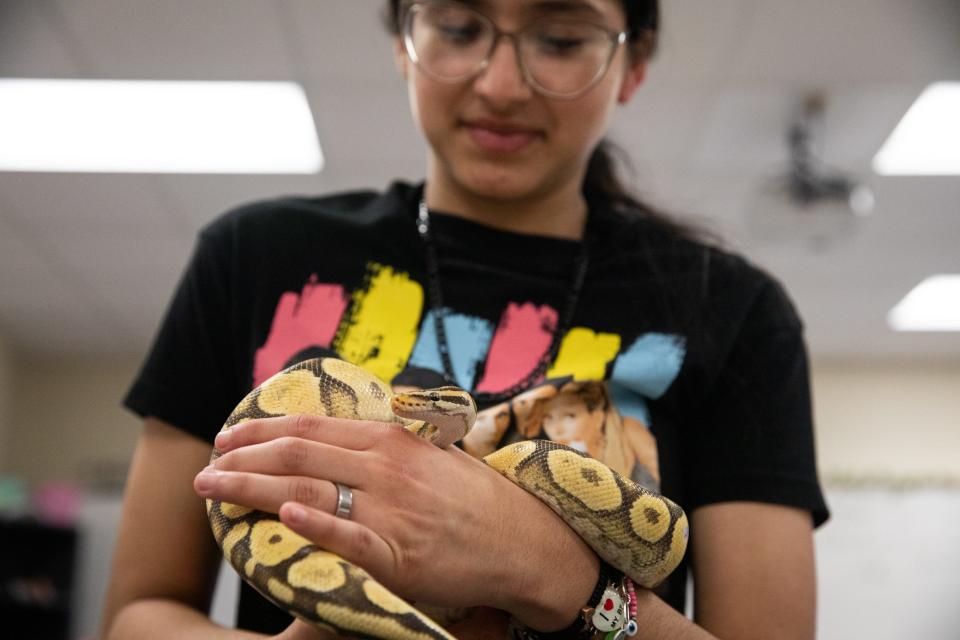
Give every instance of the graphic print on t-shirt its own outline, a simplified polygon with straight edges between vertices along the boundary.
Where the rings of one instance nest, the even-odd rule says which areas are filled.
[[[339,329],[331,347],[345,360],[358,364],[381,379],[388,382],[403,370],[416,341],[418,324],[423,309],[424,297],[422,287],[405,273],[396,271],[391,267],[370,262],[363,287],[354,292],[351,306],[340,322]]]
[[[660,481],[656,440],[645,424],[635,418],[622,415],[610,396],[607,383],[599,380],[575,380],[570,376],[563,378],[553,378],[500,404],[480,412],[474,427],[462,442],[464,450],[476,457],[482,457],[508,443],[521,440],[547,438],[571,447],[601,461],[611,468],[651,489],[658,490]]]
[[[349,298],[340,284],[320,284],[315,275],[310,277],[300,293],[288,292],[281,294],[266,341],[256,352],[253,373],[253,387],[257,386],[271,376],[283,369],[289,359],[302,350],[315,346],[329,347],[335,335],[341,319],[348,306]]]
[[[685,340],[681,336],[647,332],[625,344],[621,335],[574,325],[564,335],[555,361],[544,377],[548,383],[515,397],[506,423],[500,407],[485,411],[475,428],[471,452],[484,456],[487,448],[498,443],[509,425],[526,437],[548,437],[587,452],[628,475],[635,462],[640,463],[643,480],[656,480],[656,444],[649,432],[650,418],[647,401],[663,396],[680,372],[685,354]],[[340,283],[321,283],[313,274],[299,292],[285,292],[280,298],[266,339],[255,355],[253,384],[257,385],[286,366],[292,357],[311,348],[327,349],[392,383],[409,370],[441,371],[443,367],[435,333],[434,310],[424,313],[424,287],[404,272],[388,265],[370,262],[362,285],[349,293]],[[497,393],[528,377],[548,348],[557,324],[558,312],[549,305],[517,300],[506,304],[497,322],[447,309],[444,324],[456,382],[465,388],[480,392]],[[589,384],[607,379],[607,384]]]

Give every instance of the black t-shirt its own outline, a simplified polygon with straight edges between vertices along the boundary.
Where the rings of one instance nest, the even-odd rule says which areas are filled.
[[[557,426],[536,436],[566,439],[639,480],[655,480],[662,492],[690,512],[703,505],[726,501],[759,501],[808,509],[819,526],[828,515],[816,474],[807,363],[800,319],[778,282],[737,255],[686,238],[640,216],[625,216],[591,201],[589,265],[575,312],[547,378],[573,380],[606,380],[610,399],[624,419],[595,446]],[[304,356],[333,352],[396,384],[415,372],[442,370],[427,285],[424,251],[415,223],[421,188],[397,182],[384,193],[357,192],[321,197],[292,197],[256,202],[226,213],[203,230],[145,364],[125,398],[125,405],[141,416],[156,416],[211,443],[232,408],[258,383]],[[439,260],[447,339],[458,384],[471,390],[496,393],[527,377],[549,345],[567,298],[578,253],[576,241],[502,231],[437,211],[430,216]],[[290,620],[244,584],[237,625],[265,632],[278,633]],[[686,563],[658,591],[673,607],[684,609]],[[495,444],[518,438],[513,426]],[[492,440],[470,452],[485,453]]]

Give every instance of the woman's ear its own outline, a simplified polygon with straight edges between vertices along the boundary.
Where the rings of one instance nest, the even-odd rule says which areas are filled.
[[[625,72],[618,96],[618,103],[623,104],[628,103],[637,90],[643,83],[646,74],[647,64],[645,60],[638,60],[640,61],[631,62]]]
[[[408,71],[407,65],[409,61],[402,39],[397,36],[394,40],[394,60],[395,66],[399,74],[405,79],[407,79]]]

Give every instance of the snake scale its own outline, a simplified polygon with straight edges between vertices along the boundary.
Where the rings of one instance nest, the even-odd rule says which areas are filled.
[[[350,636],[405,640],[452,639],[444,628],[381,585],[363,569],[334,554],[318,547],[281,524],[276,515],[214,500],[207,500],[207,512],[216,541],[233,568],[254,588],[285,611],[316,626]],[[678,565],[686,549],[688,529],[685,513],[675,503],[623,477],[601,463],[563,445],[543,440],[531,440],[508,445],[484,458],[485,463],[545,502],[605,560],[644,587],[656,586]],[[395,394],[388,385],[358,366],[333,358],[319,358],[299,363],[278,373],[250,392],[229,416],[223,430],[252,419],[283,415],[304,414],[402,423],[409,430],[443,447],[460,438],[469,430],[477,410],[468,393],[452,387]],[[221,454],[214,449],[211,461]]]

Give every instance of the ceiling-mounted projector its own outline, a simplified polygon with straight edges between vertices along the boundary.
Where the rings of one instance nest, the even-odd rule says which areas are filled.
[[[857,219],[869,216],[873,211],[875,200],[870,188],[843,172],[827,167],[818,157],[814,150],[814,140],[821,125],[826,101],[823,94],[817,93],[805,97],[788,129],[785,138],[788,155],[788,165],[785,171],[761,183],[758,188],[748,212],[748,222],[751,233],[761,242],[778,242],[801,243],[815,250],[823,250],[849,234],[857,225]]]

